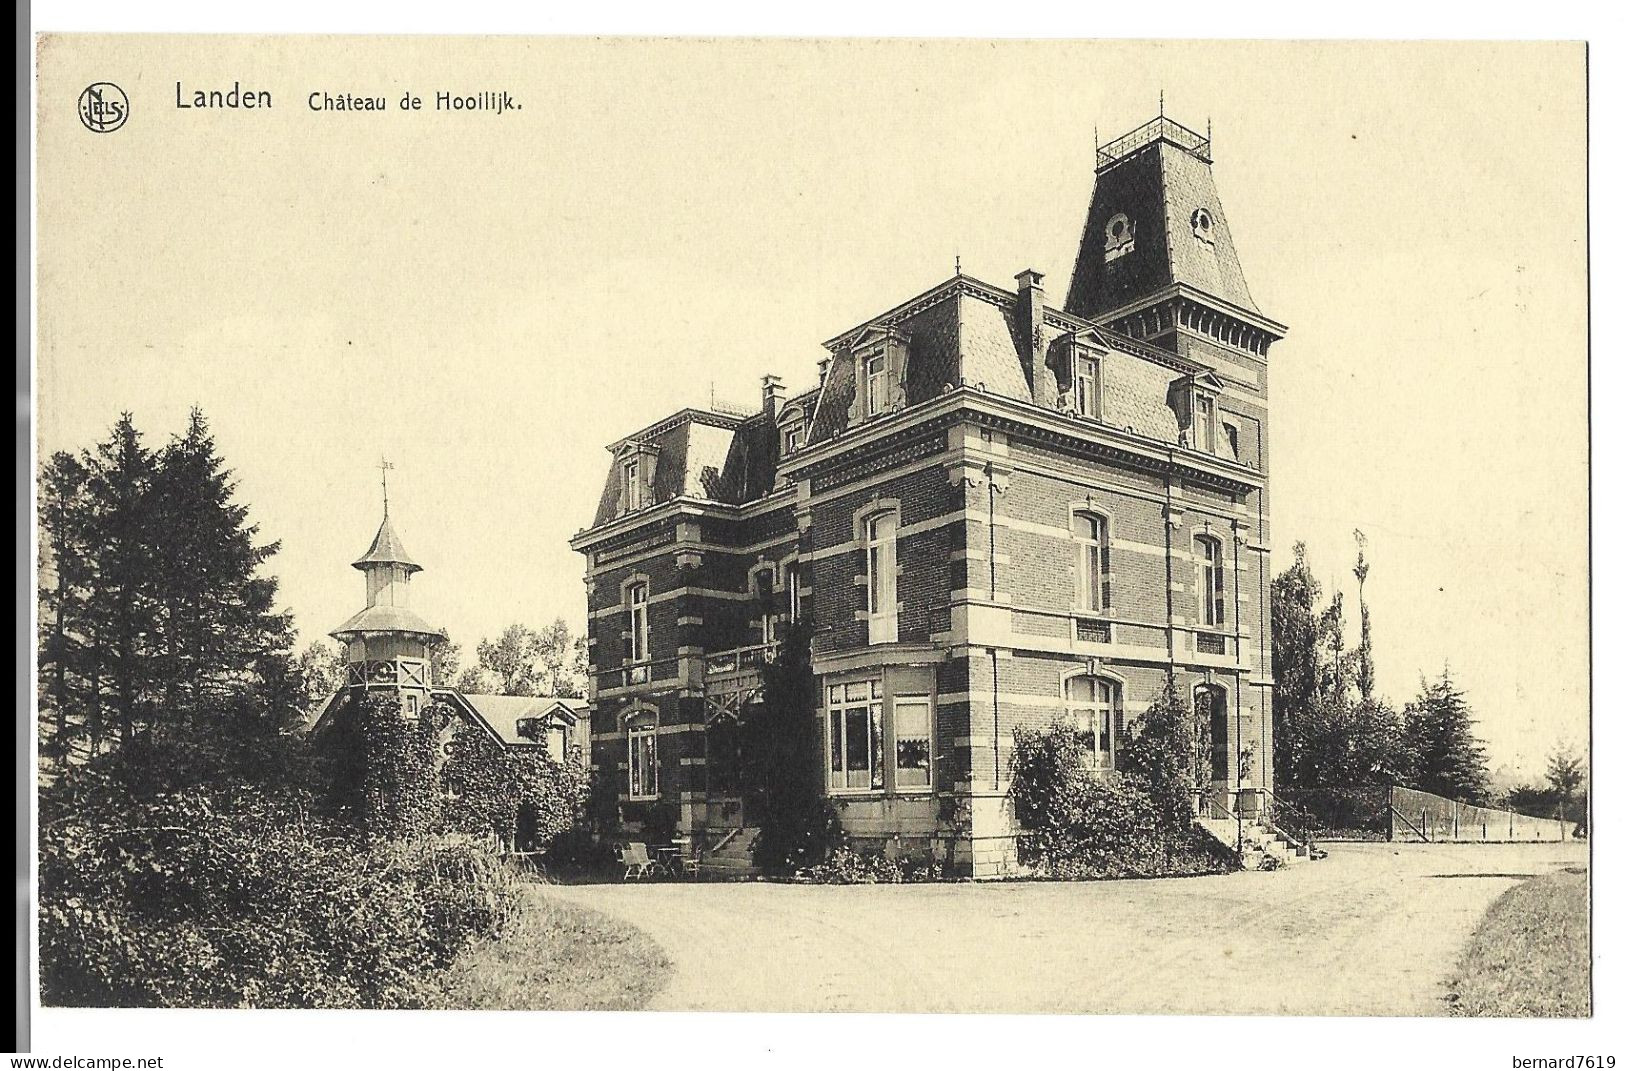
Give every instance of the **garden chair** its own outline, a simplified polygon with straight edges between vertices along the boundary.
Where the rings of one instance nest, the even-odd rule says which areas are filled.
[[[626,845],[621,851],[621,861],[626,867],[623,880],[644,878],[654,871],[656,864],[649,856],[646,843],[633,842]]]

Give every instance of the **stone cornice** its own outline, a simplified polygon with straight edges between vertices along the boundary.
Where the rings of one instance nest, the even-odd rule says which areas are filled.
[[[688,496],[679,496],[653,507],[620,517],[601,525],[579,531],[568,542],[572,550],[585,553],[612,539],[635,532],[645,526],[653,527],[685,517],[743,520],[793,506],[795,499],[794,487],[778,488],[767,496],[746,504],[734,504]]]
[[[1094,455],[1160,473],[1169,473],[1227,490],[1252,491],[1264,486],[1262,473],[1209,454],[1156,440],[1099,422],[1077,419],[991,393],[962,386],[942,396],[803,451],[784,465],[784,473],[794,479],[819,475],[846,458],[851,451],[877,449],[889,442],[952,421],[957,415],[968,414],[977,422],[1041,441],[1087,446]]]

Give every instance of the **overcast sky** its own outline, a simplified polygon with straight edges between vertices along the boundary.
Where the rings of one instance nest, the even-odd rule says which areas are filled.
[[[1537,775],[1557,741],[1585,742],[1588,696],[1583,52],[1575,45],[1188,44],[401,41],[383,47],[316,39],[260,44],[157,40],[40,48],[40,450],[88,446],[127,408],[156,443],[181,428],[189,405],[205,410],[265,537],[283,542],[273,566],[304,639],[320,637],[364,604],[357,558],[379,522],[378,457],[391,458],[392,514],[419,563],[414,605],[468,648],[509,623],[584,619],[583,564],[565,542],[591,519],[614,439],[679,407],[718,399],[754,406],[765,371],[809,387],[824,340],[948,277],[958,255],[966,272],[1002,286],[1034,267],[1061,301],[1092,185],[1093,128],[1106,140],[1155,115],[1160,89],[1170,115],[1200,130],[1211,116],[1218,187],[1255,301],[1291,331],[1270,353],[1275,569],[1303,539],[1322,583],[1352,593],[1353,530],[1367,534],[1379,688],[1398,705],[1446,664],[1469,692],[1493,757]],[[72,111],[79,89],[106,78],[129,92],[131,120],[113,135],[89,135]],[[270,90],[269,112],[176,111],[174,83]],[[420,114],[315,115],[305,97],[318,91],[424,97]],[[435,115],[439,91],[508,90],[524,109],[500,117]]]

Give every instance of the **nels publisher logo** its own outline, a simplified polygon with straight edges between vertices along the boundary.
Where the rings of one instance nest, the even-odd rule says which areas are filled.
[[[112,82],[96,82],[85,88],[79,96],[78,105],[78,116],[86,128],[95,133],[108,133],[118,129],[126,122],[129,114],[129,101],[123,90]]]

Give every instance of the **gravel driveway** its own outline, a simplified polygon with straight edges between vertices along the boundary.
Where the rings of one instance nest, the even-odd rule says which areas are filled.
[[[1152,881],[851,886],[675,883],[549,887],[546,894],[624,918],[654,937],[676,965],[673,978],[650,1007],[667,1010],[1386,1015],[1442,1015],[1443,984],[1473,928],[1493,899],[1525,877],[1586,863],[1586,845],[1434,845],[1330,844],[1328,859],[1275,872]]]

